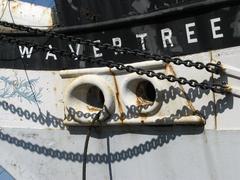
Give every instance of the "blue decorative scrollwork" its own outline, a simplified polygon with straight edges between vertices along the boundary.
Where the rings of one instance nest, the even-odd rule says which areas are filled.
[[[35,86],[39,79],[21,80],[13,80],[8,77],[0,76],[0,98],[6,98],[6,99],[18,97],[18,98],[27,100],[30,103],[41,103],[41,99],[40,101],[42,89],[37,90],[36,92],[35,87]]]

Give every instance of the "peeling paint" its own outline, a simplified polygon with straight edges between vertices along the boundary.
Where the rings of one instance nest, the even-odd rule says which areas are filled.
[[[11,23],[13,22],[17,24],[28,26],[37,27],[41,29],[47,29],[52,27],[53,25],[52,11],[51,8],[49,8],[32,4],[26,2],[18,1],[13,1],[3,0],[4,3],[0,4],[0,16],[2,13],[2,17],[1,19],[2,21],[6,21]],[[9,28],[0,27],[0,32],[15,32],[18,30],[13,30]],[[10,8],[7,7],[5,10],[5,6],[10,6]]]

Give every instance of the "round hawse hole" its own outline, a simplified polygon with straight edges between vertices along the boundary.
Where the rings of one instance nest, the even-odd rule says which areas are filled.
[[[144,105],[152,105],[154,102],[156,98],[156,92],[154,87],[151,82],[150,82],[146,80],[139,82],[136,88],[136,95],[138,99],[139,104]]]
[[[89,88],[87,94],[86,103],[90,105],[91,106],[102,109],[104,105],[105,101],[103,93],[97,86],[92,86],[90,87]]]
[[[91,110],[97,111],[103,108],[105,101],[103,93],[101,90],[101,89],[94,85],[90,84],[81,84],[81,85],[77,87],[72,91],[72,95],[75,99],[76,100],[80,102],[75,102],[75,104],[81,103],[78,105],[83,106],[87,106],[88,109],[93,109]]]

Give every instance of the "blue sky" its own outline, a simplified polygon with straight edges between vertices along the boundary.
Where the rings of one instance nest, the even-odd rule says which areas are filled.
[[[1,165],[0,167],[0,179],[3,180],[14,180],[14,179]]]
[[[54,0],[20,0],[22,1],[34,3],[39,5],[51,7],[54,6]]]

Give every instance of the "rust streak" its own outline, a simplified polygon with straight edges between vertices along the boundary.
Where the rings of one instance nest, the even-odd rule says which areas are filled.
[[[20,8],[21,4],[17,2],[16,2],[12,5],[11,4],[12,7],[11,8],[14,13],[16,11]]]
[[[213,100],[215,105],[214,108],[214,121],[215,129],[219,128],[217,126],[217,117],[216,102],[216,97],[215,93],[211,93],[213,94]],[[214,62],[212,51],[210,51],[210,63]],[[214,79],[214,75],[213,72],[211,76],[212,78],[213,79]]]
[[[87,108],[89,111],[96,112],[100,111],[102,109],[95,107],[91,107],[87,106]]]
[[[137,97],[136,104],[137,102],[137,107],[139,107],[148,106],[148,107],[152,105],[154,103],[149,101],[148,101],[140,97]],[[142,117],[141,123],[143,123],[148,119],[146,118],[150,115],[149,114],[147,111],[146,113],[138,112],[139,114],[136,115],[141,115],[141,119]]]
[[[194,113],[196,110],[193,105],[191,101],[189,99],[186,92],[185,91],[183,87],[184,86],[178,83],[181,91],[182,92],[184,97],[187,101],[187,103],[190,108]],[[175,76],[176,78],[177,76],[173,68],[170,64],[166,64],[165,68],[166,68],[167,73]]]
[[[116,97],[120,112],[120,119],[122,122],[123,124],[124,118],[125,120],[123,108],[121,103],[120,100],[119,88],[117,82],[115,75],[109,67],[109,72],[111,73],[113,77],[116,90]]]
[[[137,97],[136,104],[137,102],[138,107],[143,106],[149,106],[153,104],[153,102],[149,101],[146,100],[141,97]]]

